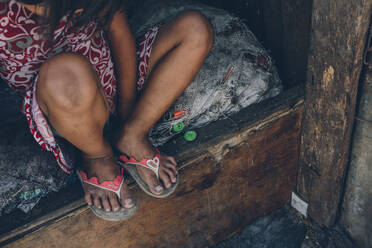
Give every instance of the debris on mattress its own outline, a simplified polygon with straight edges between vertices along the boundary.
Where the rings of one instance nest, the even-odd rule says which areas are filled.
[[[183,129],[188,130],[204,126],[211,122],[227,118],[231,115],[252,104],[277,95],[282,91],[282,84],[277,71],[269,54],[243,22],[237,17],[226,11],[191,1],[177,0],[147,0],[134,14],[131,20],[136,36],[140,37],[149,27],[162,24],[186,10],[197,10],[204,14],[210,21],[214,28],[215,37],[214,45],[201,70],[183,94],[171,107],[152,129],[150,133],[150,139],[156,145],[162,145],[178,133],[173,127],[182,121]],[[182,114],[176,115],[180,110]]]

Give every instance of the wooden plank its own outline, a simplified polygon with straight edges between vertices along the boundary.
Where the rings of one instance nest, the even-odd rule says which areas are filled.
[[[195,147],[178,159],[182,162],[180,170],[181,176],[180,185],[173,195],[165,199],[155,199],[146,195],[136,188],[135,189],[140,208],[132,219],[121,222],[108,222],[98,219],[85,206],[54,221],[5,246],[6,247],[45,247],[45,243],[50,247],[187,247],[203,247],[214,244],[242,228],[249,222],[276,209],[281,207],[289,201],[291,192],[295,187],[296,183],[300,130],[300,122],[303,108],[301,99],[291,107],[275,112],[259,122],[253,123],[223,136],[204,142],[202,146]]]
[[[208,126],[197,129],[198,134],[198,139],[194,142],[186,142],[182,136],[176,138],[169,142],[161,149],[176,157],[180,163],[190,163],[201,154],[205,153],[207,147],[212,147],[216,144],[222,145],[221,139],[231,144],[242,141],[242,137],[236,134],[241,133],[248,128],[252,131],[259,129],[272,122],[286,115],[303,104],[303,98],[304,92],[302,88],[298,87],[286,91],[278,96],[250,106],[227,119],[218,121],[210,124]],[[79,199],[84,195],[79,183],[59,192],[42,199],[38,205],[33,210],[31,215],[23,216],[19,217],[16,212],[11,214],[0,217],[0,246],[5,242],[10,242],[18,239],[29,233],[44,227],[51,222],[56,221],[73,212],[78,208],[84,207],[84,201]],[[214,149],[213,153],[218,155],[218,151]],[[16,223],[23,223],[17,227]],[[128,182],[130,183],[130,177]]]
[[[300,166],[298,191],[309,203],[309,215],[320,224],[329,227],[335,223],[343,190],[345,174],[347,168],[350,145],[350,140],[353,124],[357,91],[361,68],[362,56],[365,45],[366,35],[369,24],[372,6],[372,0],[355,1],[345,0],[313,0],[313,7],[311,40],[307,79],[305,111],[303,123],[303,131],[301,143]]]

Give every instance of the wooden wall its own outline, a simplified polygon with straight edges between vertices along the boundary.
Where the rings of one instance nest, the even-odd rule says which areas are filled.
[[[309,203],[309,215],[319,224],[329,227],[336,223],[339,212],[340,203],[342,198],[349,156],[351,136],[353,128],[357,93],[367,32],[369,26],[372,7],[372,0],[357,1],[343,0],[314,0],[311,36],[311,42],[308,65],[307,75],[305,112],[303,122],[300,159],[300,167],[298,191]]]
[[[312,1],[308,0],[264,0],[264,30],[265,34],[264,39],[264,43],[267,48],[271,50],[274,57],[277,60],[281,78],[287,88],[302,84],[305,84],[306,78],[307,64],[309,49]]]

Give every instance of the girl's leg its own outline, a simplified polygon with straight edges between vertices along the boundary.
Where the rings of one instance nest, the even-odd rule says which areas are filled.
[[[145,158],[153,158],[155,154],[155,150],[148,140],[147,135],[150,129],[162,115],[183,92],[197,74],[203,62],[213,45],[213,30],[207,19],[199,13],[194,11],[190,11],[181,15],[171,22],[162,27],[153,46],[149,64],[148,77],[145,90],[128,121],[124,127],[118,143],[118,149],[130,156],[138,160]],[[176,178],[176,163],[173,157],[163,156],[162,163],[160,166],[159,174],[164,186],[167,188],[171,186],[170,182],[175,182]],[[153,172],[140,166],[136,166],[140,175],[154,194],[161,194],[164,188],[158,181]]]
[[[103,128],[109,116],[109,111],[95,73],[88,60],[80,55],[66,53],[53,57],[43,64],[39,73],[39,78],[37,84],[37,100],[41,109],[57,132],[82,151],[83,157],[82,169],[87,172],[88,177],[97,176],[100,182],[107,180],[113,180],[120,172],[119,166],[115,163],[110,145],[103,137]],[[115,211],[119,209],[120,205],[116,195],[112,192],[95,187],[84,183],[85,197],[88,204],[93,204],[98,208],[103,208],[107,211]],[[124,182],[121,197],[121,206],[128,208],[133,207],[134,201],[126,184]]]

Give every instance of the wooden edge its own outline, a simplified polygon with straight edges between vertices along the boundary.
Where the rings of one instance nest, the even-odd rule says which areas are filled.
[[[245,142],[248,137],[252,134],[258,131],[263,129],[275,121],[291,113],[296,110],[300,107],[303,106],[304,100],[299,100],[294,106],[285,108],[280,110],[265,118],[253,124],[247,126],[236,132],[218,138],[218,140],[212,140],[206,144],[208,152],[219,162],[224,156],[227,152],[231,150],[235,147]]]
[[[8,233],[2,234],[0,237],[0,246],[2,246],[21,238],[29,233],[39,230],[50,223],[56,222],[62,219],[81,212],[87,209],[84,203],[84,198],[79,200],[71,203],[57,210],[43,216],[30,223],[15,229]]]
[[[284,112],[288,109],[293,108],[297,104],[304,99],[304,89],[302,85],[285,91],[273,98],[268,99],[258,103],[251,105],[226,119],[216,121],[209,124],[207,126],[196,129],[198,136],[197,140],[193,142],[188,142],[184,140],[183,135],[176,136],[172,141],[167,143],[159,149],[167,151],[167,154],[177,157],[183,157],[185,154],[194,149],[201,144],[205,145],[211,142],[215,142],[222,137],[226,137],[226,135],[233,134],[244,131],[248,127],[256,124],[278,112]]]
[[[302,95],[299,95],[292,104],[281,105],[280,108],[274,109],[275,111],[254,121],[250,121],[240,128],[232,132],[221,135],[204,142],[202,147],[197,146],[185,148],[185,152],[180,153],[176,158],[179,163],[179,169],[181,174],[184,169],[190,166],[199,160],[211,155],[215,158],[217,162],[221,160],[224,154],[234,147],[242,143],[252,134],[259,130],[263,129],[275,121],[295,111],[300,107],[303,106],[304,100]],[[90,209],[82,198],[51,212],[9,232],[0,235],[0,246],[2,246],[17,240],[25,236],[26,235],[39,230],[47,226],[51,223],[55,223],[67,218],[78,215]],[[132,181],[129,185],[130,189],[138,186]]]

